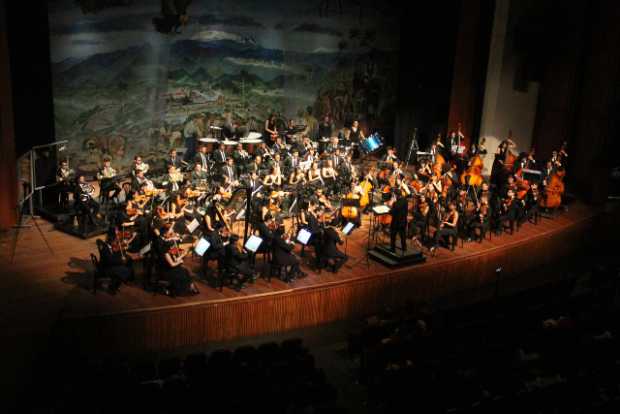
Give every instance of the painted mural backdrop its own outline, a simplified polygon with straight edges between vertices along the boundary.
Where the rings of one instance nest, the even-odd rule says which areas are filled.
[[[276,112],[284,119],[292,118],[312,127],[323,114],[331,114],[339,127],[353,117],[359,117],[370,127],[393,125],[396,90],[397,57],[399,26],[392,10],[383,10],[373,2],[340,2],[343,6],[330,9],[330,2],[320,1],[238,0],[234,2],[213,0],[195,1],[188,8],[189,22],[179,33],[161,34],[154,29],[152,19],[160,14],[160,0],[135,0],[131,7],[114,8],[95,14],[83,14],[73,1],[57,2],[50,12],[56,138],[69,140],[69,154],[73,166],[81,165],[84,173],[93,172],[100,164],[103,156],[110,156],[116,166],[127,167],[137,152],[147,160],[161,157],[168,148],[183,147],[183,132],[188,123],[194,123],[203,137],[207,135],[210,123],[218,124],[227,116],[247,127],[259,130],[268,113]]]

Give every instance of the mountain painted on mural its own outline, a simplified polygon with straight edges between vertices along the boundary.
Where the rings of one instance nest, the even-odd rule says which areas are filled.
[[[53,64],[54,78],[57,86],[71,88],[85,86],[113,87],[120,82],[158,81],[163,75],[174,81],[189,83],[212,82],[226,86],[234,75],[242,72],[255,74],[251,81],[256,84],[262,83],[266,86],[276,86],[283,83],[283,79],[311,80],[310,78],[327,72],[337,65],[345,65],[354,59],[356,55],[348,53],[309,53],[291,52],[265,48],[255,45],[247,45],[229,40],[221,40],[206,42],[187,39],[178,41],[168,49],[158,49],[147,43],[112,52],[97,54],[81,59],[70,58]]]

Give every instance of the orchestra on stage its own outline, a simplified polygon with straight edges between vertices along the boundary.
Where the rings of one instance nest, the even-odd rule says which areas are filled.
[[[100,192],[81,175],[76,176],[66,161],[61,161],[56,174],[59,207],[68,208],[70,196],[81,226],[103,225],[107,229],[105,242],[98,243],[101,265],[107,268],[113,279],[112,292],[131,276],[136,262],[148,258],[148,270],[156,285],[169,295],[196,294],[198,289],[184,263],[188,260],[200,261],[201,276],[221,287],[226,284],[238,290],[257,279],[260,268],[263,276],[276,277],[287,283],[306,276],[301,267],[304,256],[317,274],[324,268],[336,273],[348,261],[345,242],[352,229],[367,228],[367,243],[382,238],[395,257],[416,249],[434,256],[443,248],[455,250],[459,241],[479,242],[492,233],[516,232],[525,222],[537,223],[543,213],[556,212],[562,203],[567,152],[566,145],[554,152],[549,160],[539,163],[533,150],[518,152],[511,136],[501,142],[495,153],[490,175],[483,174],[484,158],[488,156],[483,139],[467,148],[461,129],[436,138],[426,151],[411,151],[401,160],[393,147],[385,147],[379,134],[366,134],[357,120],[338,132],[327,115],[322,121],[314,137],[291,121],[280,130],[276,115],[271,115],[265,121],[260,132],[237,133],[238,125],[230,121],[220,127],[211,126],[208,137],[188,136],[183,154],[173,148],[157,162],[149,164],[136,154],[131,168],[123,174],[114,168],[112,160],[105,158],[96,178]]]

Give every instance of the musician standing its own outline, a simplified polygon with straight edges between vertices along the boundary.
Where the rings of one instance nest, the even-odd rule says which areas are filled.
[[[59,202],[59,206],[64,209],[68,208],[69,204],[69,193],[73,191],[71,182],[73,178],[74,174],[74,170],[70,168],[67,160],[62,160],[58,169],[56,173],[56,181],[58,184]]]
[[[396,253],[396,235],[400,237],[402,253],[405,253],[407,249],[406,242],[407,217],[408,213],[408,205],[407,200],[401,193],[399,189],[395,195],[396,199],[392,204],[390,213],[392,218],[390,226],[390,248],[392,252]]]
[[[276,124],[276,114],[272,113],[266,121],[265,120],[263,135],[263,139],[265,143],[269,143],[270,145],[275,142],[275,140],[278,134]]]
[[[334,130],[334,127],[329,115],[325,115],[323,119],[323,121],[319,126],[319,138],[331,138]]]

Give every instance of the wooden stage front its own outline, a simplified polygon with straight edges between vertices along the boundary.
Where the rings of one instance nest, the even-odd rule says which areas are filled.
[[[427,257],[427,263],[393,270],[366,259],[367,221],[349,237],[347,250],[350,260],[336,275],[327,271],[317,274],[304,267],[309,276],[288,285],[273,277],[270,284],[262,278],[239,292],[226,288],[221,292],[201,283],[199,296],[175,298],[145,292],[139,279],[132,285],[122,286],[119,294],[113,296],[104,291],[91,294],[92,270],[89,254],[96,251],[94,239],[81,240],[54,230],[51,224],[40,220],[42,233],[49,242],[54,253],[50,253],[36,227],[20,231],[15,245],[15,234],[1,238],[2,248],[1,264],[8,275],[1,288],[12,297],[4,304],[5,312],[14,312],[34,324],[38,317],[53,321],[54,338],[65,346],[86,350],[120,350],[124,352],[170,349],[263,334],[276,333],[369,314],[387,305],[396,305],[407,300],[430,301],[461,294],[471,302],[491,297],[504,284],[528,286],[539,284],[551,275],[546,265],[578,253],[588,233],[596,227],[599,211],[575,201],[568,211],[553,219],[542,219],[538,225],[526,224],[514,235],[506,234],[481,242],[469,242],[453,251],[439,249],[436,257]],[[189,259],[189,266],[195,272],[199,266],[198,260]],[[9,263],[13,248],[15,252],[14,263]],[[500,282],[495,271],[502,268]]]

